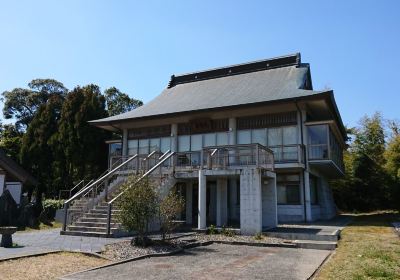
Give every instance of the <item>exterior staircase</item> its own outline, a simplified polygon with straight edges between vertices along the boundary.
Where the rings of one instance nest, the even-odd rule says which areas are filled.
[[[65,203],[64,209],[66,210],[63,229],[60,234],[65,235],[103,237],[119,237],[129,235],[118,221],[117,216],[120,211],[116,204],[110,205],[116,199],[123,194],[121,187],[128,177],[128,174],[136,174],[131,170],[135,167],[130,166],[127,168],[116,168],[106,174]],[[157,183],[161,191],[162,195],[168,191],[175,185],[176,181],[172,175],[154,174],[154,170],[150,168],[149,170],[136,170],[140,174],[144,174],[141,179],[148,177],[153,183]],[[154,165],[161,165],[163,161],[167,159],[166,157],[162,161],[160,156],[159,162]],[[128,161],[128,160],[118,167],[123,167]],[[144,166],[141,162],[139,166]]]

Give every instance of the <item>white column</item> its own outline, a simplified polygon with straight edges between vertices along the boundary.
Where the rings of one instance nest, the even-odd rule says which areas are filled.
[[[227,198],[228,200],[227,193],[227,179],[225,178],[219,178],[221,179],[217,179],[217,210],[216,225],[220,227],[220,226],[227,225],[228,219]]]
[[[261,171],[258,169],[252,169],[242,169],[240,177],[240,226],[241,234],[246,235],[253,235],[262,231],[262,202],[261,179]]]
[[[171,127],[171,151],[173,152],[177,152],[178,150],[178,124],[172,124]]]
[[[204,170],[201,169],[199,170],[198,185],[198,229],[206,229],[206,177],[204,174]]]
[[[122,154],[123,156],[127,156],[128,154],[128,131],[125,127],[125,129],[123,129],[122,142]]]
[[[307,171],[305,171],[303,181],[304,179],[304,187],[305,195],[304,193],[305,201],[306,220],[308,222],[310,222],[312,221],[312,211],[311,204],[310,191],[310,187],[309,172]]]
[[[189,181],[191,182],[186,183],[186,224],[190,225],[193,221],[192,220],[192,207],[193,189],[193,182]]]

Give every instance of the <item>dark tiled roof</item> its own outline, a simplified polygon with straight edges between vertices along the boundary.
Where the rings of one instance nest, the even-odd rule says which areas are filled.
[[[309,66],[301,63],[299,54],[286,56],[219,68],[176,76],[172,76],[169,86],[157,97],[143,106],[126,113],[94,121],[92,123],[112,122],[116,121],[161,115],[235,106],[303,97],[319,94],[319,91],[307,90],[302,89],[309,72]]]
[[[33,177],[25,170],[13,160],[5,154],[5,153],[1,148],[0,151],[0,168],[1,168],[10,174],[24,184],[32,185],[36,186],[38,184],[37,180]]]

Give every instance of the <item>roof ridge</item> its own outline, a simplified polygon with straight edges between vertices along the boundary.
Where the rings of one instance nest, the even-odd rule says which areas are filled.
[[[278,68],[290,66],[301,66],[301,57],[300,53],[293,54],[254,61],[238,64],[231,65],[194,72],[187,73],[178,75],[172,75],[170,80],[168,84],[168,88],[171,88],[178,84],[193,82],[197,81],[223,77],[228,76],[241,74],[253,72]]]

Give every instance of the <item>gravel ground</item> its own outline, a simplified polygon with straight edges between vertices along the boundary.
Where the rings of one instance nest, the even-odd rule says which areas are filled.
[[[4,261],[0,262],[0,280],[32,280],[53,279],[57,279],[61,276],[67,274],[80,271],[98,266],[100,266],[110,263],[107,260],[78,253],[52,253],[47,255],[41,256],[21,258],[20,259]]]
[[[260,239],[257,239],[253,236],[246,236],[240,235],[228,236],[221,234],[212,234],[208,235],[204,234],[199,234],[197,233],[193,235],[185,238],[181,238],[184,240],[189,239],[195,239],[202,242],[207,241],[220,241],[237,242],[241,242],[262,243],[275,244],[290,243],[290,241],[278,238],[269,237],[262,235]]]
[[[134,246],[131,245],[131,241],[124,241],[112,244],[106,245],[104,250],[101,254],[107,258],[115,261],[128,259],[145,255],[159,253],[166,253],[174,251],[182,247],[186,242],[179,240],[170,240],[167,244],[163,244],[159,241],[155,241],[156,244],[150,246],[145,248]]]
[[[242,242],[276,244],[289,243],[291,242],[283,239],[261,236],[261,239],[256,239],[252,236],[242,236],[240,235],[228,236],[221,234],[216,234],[208,235],[200,233],[196,233],[189,236],[184,236],[169,240],[166,244],[156,240],[156,244],[145,248],[134,246],[132,246],[130,241],[124,241],[112,244],[106,245],[105,248],[101,254],[106,258],[117,261],[133,258],[145,255],[159,253],[168,253],[181,248],[185,245],[196,242],[217,241]]]

